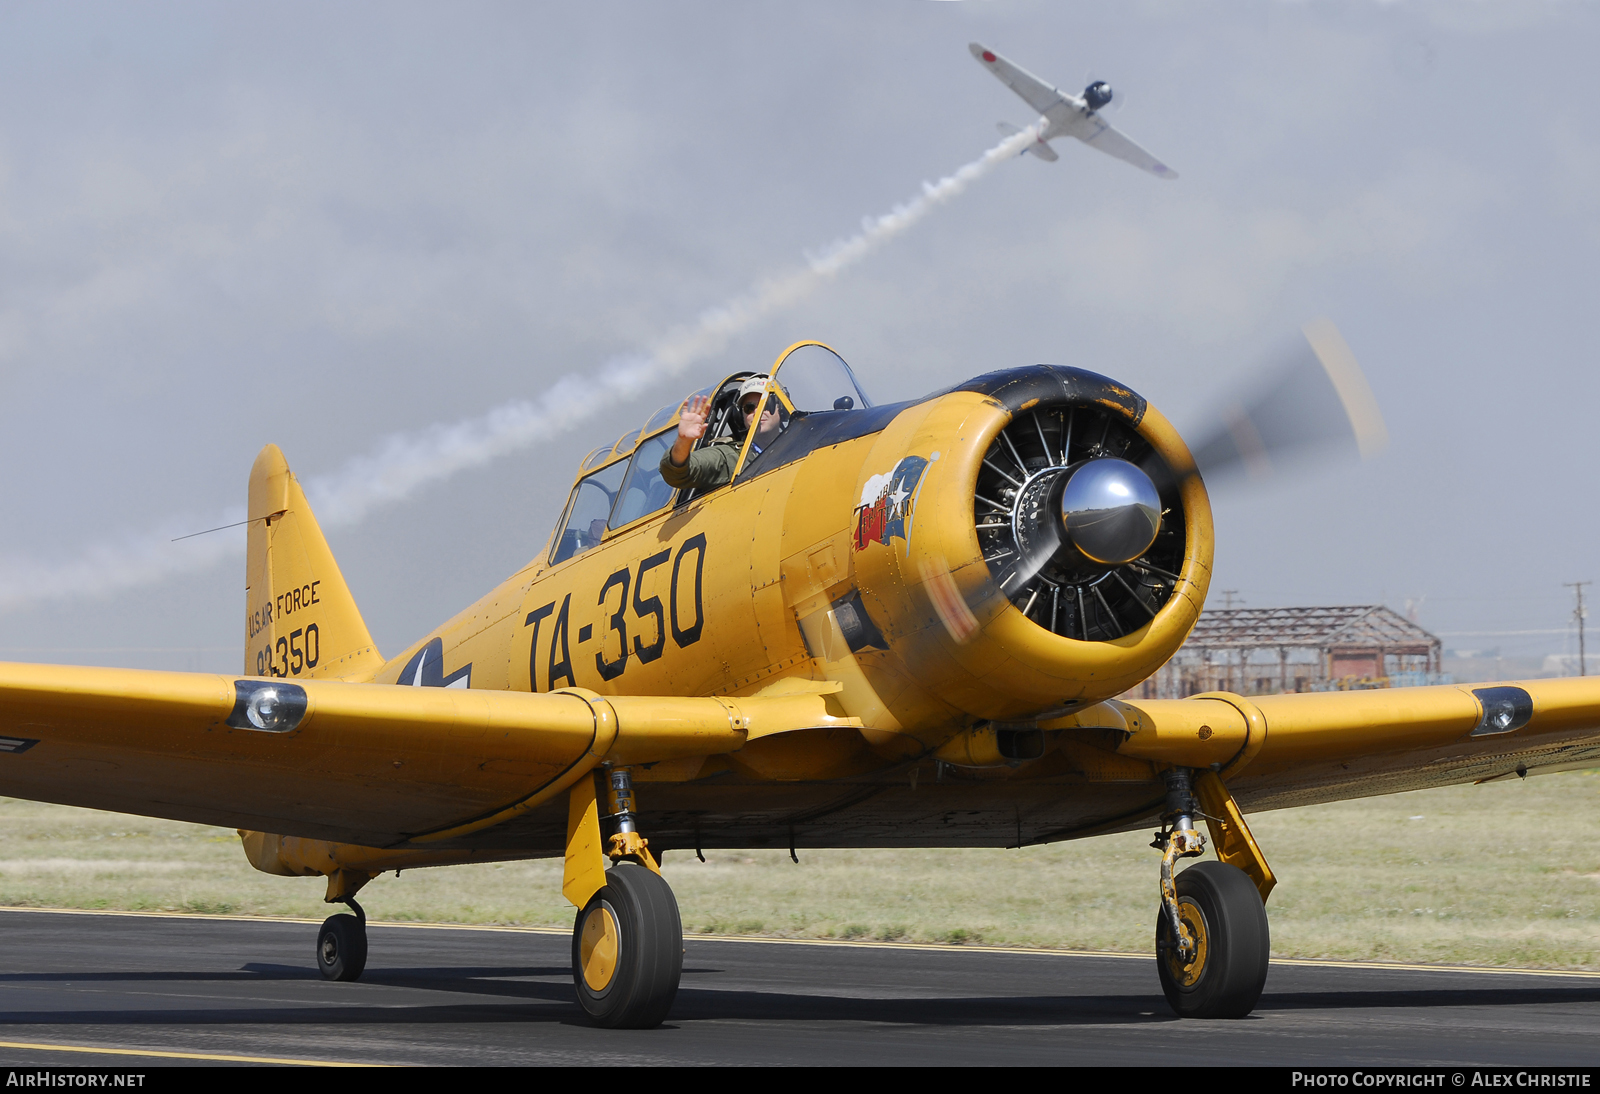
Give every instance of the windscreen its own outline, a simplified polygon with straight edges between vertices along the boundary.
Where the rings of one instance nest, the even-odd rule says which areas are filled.
[[[808,343],[796,347],[787,353],[775,369],[774,376],[796,411],[808,412],[860,409],[871,405],[847,364],[833,351],[819,344]]]

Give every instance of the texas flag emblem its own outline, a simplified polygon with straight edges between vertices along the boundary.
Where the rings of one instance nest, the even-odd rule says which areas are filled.
[[[887,545],[892,537],[908,539],[907,527],[913,500],[929,460],[918,456],[908,456],[901,459],[890,473],[870,477],[864,487],[860,502],[855,511],[856,519],[853,540],[856,551],[864,550],[869,543],[875,542]]]

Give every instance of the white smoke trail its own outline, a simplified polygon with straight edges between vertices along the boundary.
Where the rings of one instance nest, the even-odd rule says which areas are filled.
[[[936,183],[924,182],[920,193],[883,215],[865,218],[859,232],[807,257],[807,266],[761,281],[751,290],[703,313],[695,322],[668,333],[648,354],[615,358],[596,371],[568,374],[535,399],[507,402],[478,417],[387,437],[371,453],[352,459],[335,472],[303,479],[310,502],[325,526],[357,523],[375,508],[402,500],[418,489],[575,428],[620,397],[631,396],[650,383],[677,376],[690,366],[720,352],[730,340],[769,316],[796,303],[955,196],[1002,161],[1021,153],[1038,135],[1034,128],[1012,135]],[[141,585],[203,567],[239,551],[238,534],[171,541],[171,537],[205,526],[230,524],[246,519],[242,509],[233,509],[213,520],[168,521],[159,529],[90,547],[74,558],[56,561],[5,560],[0,563],[0,609],[67,596],[95,595]]]

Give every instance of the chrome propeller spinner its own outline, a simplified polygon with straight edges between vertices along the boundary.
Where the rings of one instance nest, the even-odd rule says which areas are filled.
[[[1161,498],[1149,476],[1136,465],[1112,456],[1090,460],[1067,473],[1059,504],[1066,541],[1091,562],[1114,566],[1133,562],[1149,549],[1161,527]]]
[[[1183,558],[1182,519],[1164,521],[1164,512],[1182,513],[1175,496],[1164,503],[1158,486],[1141,464],[1159,459],[1130,425],[1096,406],[1036,407],[1006,426],[982,461],[975,505],[978,533],[991,574],[1004,594],[1035,623],[1062,635],[1088,641],[1119,638],[1147,622],[1168,598]]]

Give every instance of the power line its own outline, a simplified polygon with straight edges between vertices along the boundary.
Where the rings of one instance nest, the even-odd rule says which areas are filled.
[[[1562,634],[1570,634],[1570,627],[1552,629],[1494,630],[1433,631],[1437,637],[1459,637],[1512,636]]]

